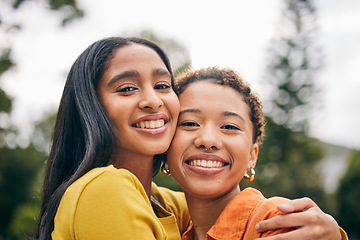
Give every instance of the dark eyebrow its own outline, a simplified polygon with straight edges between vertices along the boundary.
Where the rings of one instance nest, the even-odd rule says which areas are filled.
[[[193,109],[187,109],[180,111],[179,116],[185,113],[198,113],[202,112],[198,109],[191,108]]]
[[[171,76],[168,70],[166,70],[162,68],[156,68],[158,69],[154,69],[152,75],[154,76],[158,76],[167,75],[171,77]]]
[[[245,121],[245,119],[241,116],[238,114],[234,112],[232,112],[226,111],[221,114],[224,116],[233,116],[238,118],[242,120],[243,121]]]
[[[140,75],[138,71],[125,71],[115,76],[111,79],[107,85],[108,86],[112,85],[114,83],[119,80],[123,79],[124,78],[133,78],[140,77]],[[155,76],[161,76],[166,75],[170,77],[171,77],[170,73],[166,70],[161,68],[157,68],[152,71],[152,75]]]
[[[109,86],[116,82],[117,81],[124,78],[132,77],[135,78],[133,77],[138,77],[141,75],[136,71],[126,71],[124,72],[123,72],[115,76],[108,82],[107,86]]]

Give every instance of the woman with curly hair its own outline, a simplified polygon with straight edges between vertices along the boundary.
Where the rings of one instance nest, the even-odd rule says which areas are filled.
[[[255,176],[255,167],[264,130],[265,122],[261,102],[248,85],[232,70],[213,67],[189,72],[177,78],[176,87],[180,102],[180,111],[176,133],[167,154],[167,162],[172,175],[182,188],[185,194],[192,222],[182,238],[187,240],[198,239],[252,239],[272,236],[282,233],[282,239],[293,239],[295,231],[287,233],[291,228],[276,229],[272,231],[258,232],[255,226],[261,221],[284,214],[277,207],[277,205],[287,203],[287,199],[279,197],[274,197],[267,199],[257,190],[251,187],[240,191],[239,182],[244,178],[251,182]],[[340,239],[340,231],[335,228],[333,239]],[[304,240],[309,238],[303,235]]]

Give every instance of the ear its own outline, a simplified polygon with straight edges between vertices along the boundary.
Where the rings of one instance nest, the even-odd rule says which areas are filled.
[[[253,144],[251,149],[249,159],[248,166],[249,168],[252,167],[254,168],[256,165],[259,151],[259,147],[258,144]]]

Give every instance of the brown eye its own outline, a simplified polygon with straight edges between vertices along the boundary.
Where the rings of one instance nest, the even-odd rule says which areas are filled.
[[[117,92],[127,93],[137,90],[138,88],[131,86],[126,86],[128,87],[123,87],[119,89],[117,89]]]
[[[229,124],[222,126],[221,129],[232,130],[240,130],[237,126]]]
[[[191,121],[184,121],[186,122],[182,122],[178,125],[181,126],[192,127],[196,127],[200,125],[195,122]]]
[[[161,83],[159,84],[158,84],[153,88],[161,90],[167,89],[170,89],[171,87],[172,86],[167,83]]]

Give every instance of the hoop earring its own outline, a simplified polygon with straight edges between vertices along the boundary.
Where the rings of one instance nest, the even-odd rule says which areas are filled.
[[[163,162],[162,166],[161,167],[161,172],[166,176],[167,176],[171,175],[170,170],[166,168],[166,162]]]
[[[254,180],[255,176],[255,171],[253,167],[249,168],[251,169],[247,169],[244,175],[245,180],[246,180],[250,182]]]

